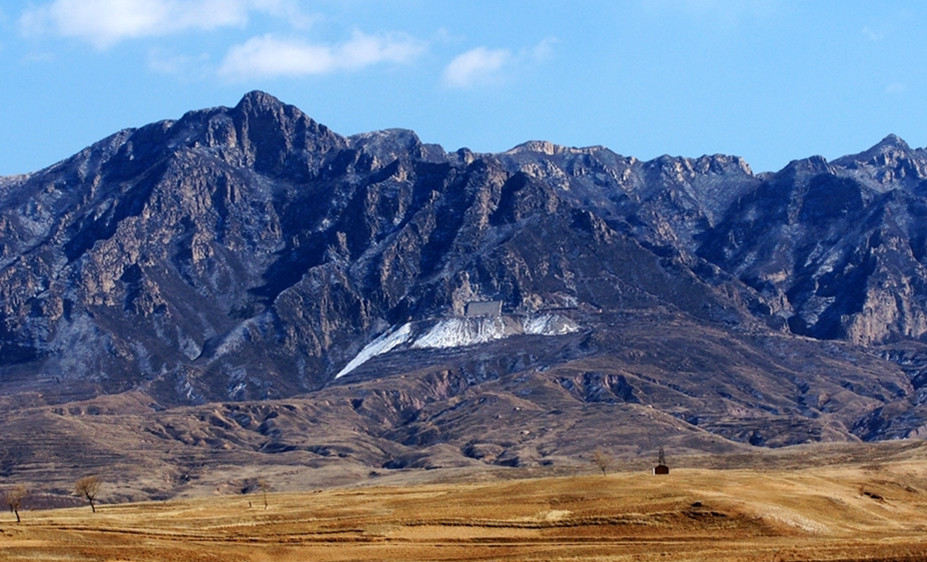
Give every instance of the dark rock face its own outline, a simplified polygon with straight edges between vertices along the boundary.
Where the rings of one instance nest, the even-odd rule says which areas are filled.
[[[424,376],[455,369],[454,388],[439,385],[433,401],[444,402],[500,377],[549,372],[550,384],[537,387],[579,404],[656,405],[680,422],[733,440],[771,444],[880,435],[879,428],[891,427],[894,436],[917,430],[921,417],[886,418],[920,388],[893,358],[896,343],[918,346],[927,333],[927,153],[891,136],[866,152],[827,163],[820,156],[794,162],[778,173],[756,176],[740,158],[722,155],[637,161],[598,147],[578,149],[532,141],[501,154],[448,153],[402,129],[342,137],[266,93],[252,92],[235,107],[208,109],[113,135],[65,161],[31,175],[0,179],[0,392],[55,403],[134,390],[164,405],[285,398],[321,389],[376,337],[401,325],[461,314],[469,301],[501,300],[504,313],[520,318],[557,311],[580,327],[580,332],[552,339],[526,333],[518,343],[455,351],[408,350],[380,357],[351,376],[356,380],[416,371]],[[468,458],[493,458],[495,463],[523,462],[497,443],[468,444],[458,430],[422,421],[423,397],[399,403],[385,394],[361,399],[351,411],[378,421],[378,433],[406,446],[427,447],[455,437]],[[812,372],[772,341],[797,335],[825,342],[801,341]],[[737,353],[726,357],[718,338],[729,338]],[[285,452],[287,445],[273,438],[265,447]],[[651,352],[669,341],[675,342],[656,357]],[[848,347],[825,348],[827,339]]]

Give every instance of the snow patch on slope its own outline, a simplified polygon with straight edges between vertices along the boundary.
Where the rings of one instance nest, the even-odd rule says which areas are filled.
[[[411,333],[411,324],[407,323],[394,330],[388,330],[366,346],[335,376],[336,379],[348,373],[375,356],[386,353],[398,346],[405,343],[410,339]]]
[[[412,348],[436,348],[440,349],[480,344],[504,338],[514,334],[507,333],[506,324],[501,316],[496,317],[476,318],[451,318],[442,320],[432,328],[417,338],[412,344]]]
[[[510,316],[502,316],[471,318],[446,318],[433,323],[419,325],[418,330],[410,323],[386,331],[363,348],[335,377],[337,379],[349,373],[373,357],[387,353],[397,348],[414,349],[444,349],[482,344],[503,339],[517,335],[540,335],[547,336],[562,335],[579,331],[579,326],[569,318],[554,314],[541,314],[518,318]]]
[[[523,326],[523,330],[525,334],[538,335],[562,335],[575,332],[579,330],[579,326],[574,322],[568,318],[554,314],[544,314],[535,316],[529,316],[524,319]]]

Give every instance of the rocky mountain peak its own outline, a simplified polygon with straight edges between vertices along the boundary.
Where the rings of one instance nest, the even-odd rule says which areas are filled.
[[[252,124],[264,127],[275,126],[284,129],[291,129],[300,125],[323,134],[331,134],[327,127],[317,123],[295,106],[283,103],[272,95],[259,91],[253,91],[244,95],[237,105],[226,112],[241,122],[242,126]]]
[[[557,154],[563,151],[564,147],[557,145],[548,141],[543,141],[533,140],[531,141],[527,141],[516,146],[507,151],[510,154],[516,154],[526,152],[530,153],[532,152],[544,154],[550,156]]]
[[[811,177],[819,174],[832,172],[830,165],[827,159],[820,155],[816,155],[805,158],[793,160],[788,163],[778,174],[791,177]]]
[[[889,134],[881,140],[876,146],[876,147],[897,149],[906,150],[910,149],[909,145],[901,138],[894,134]]]
[[[738,156],[718,154],[712,155],[704,155],[694,160],[693,166],[703,173],[713,173],[718,175],[731,174],[743,174],[749,176],[754,176],[753,172],[750,166],[742,157]]]
[[[441,146],[434,144],[424,144],[415,132],[407,129],[393,128],[383,130],[352,135],[348,140],[351,146],[374,158],[379,163],[388,163],[401,158],[410,158],[436,162],[447,161],[447,155]]]
[[[508,150],[503,154],[514,155],[521,153],[534,153],[543,154],[548,156],[563,155],[590,155],[606,150],[603,146],[574,147],[569,147],[553,143],[548,141],[532,140],[520,144]]]
[[[210,119],[210,136],[218,141],[238,148],[244,152],[244,164],[264,173],[276,176],[296,174],[305,179],[316,174],[326,157],[331,151],[347,148],[347,140],[307,116],[297,107],[280,102],[277,98],[260,91],[247,93],[232,110],[224,110]]]
[[[834,161],[833,165],[842,167],[864,184],[880,192],[887,191],[898,187],[911,188],[917,187],[922,181],[927,180],[927,153],[923,150],[912,149],[904,140],[894,134],[890,134],[869,149],[857,154],[845,156]]]
[[[862,165],[873,165],[877,166],[896,165],[900,160],[909,158],[914,154],[909,145],[901,138],[893,134],[889,134],[876,144],[867,150],[857,154],[841,157],[833,162],[838,165],[844,165],[850,167]]]
[[[253,90],[243,95],[240,101],[235,107],[236,110],[244,112],[265,111],[276,111],[281,110],[288,106],[275,97],[268,93],[258,90]]]

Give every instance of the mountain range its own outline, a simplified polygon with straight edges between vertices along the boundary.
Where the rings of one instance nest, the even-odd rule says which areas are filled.
[[[823,441],[871,441],[918,436],[927,429],[927,153],[891,135],[864,152],[830,161],[818,156],[791,162],[782,171],[755,174],[739,156],[661,157],[646,162],[600,147],[572,148],[534,140],[497,154],[446,151],[401,128],[343,137],[265,92],[250,92],[234,108],[213,108],[117,133],[44,170],[0,179],[0,418],[4,433],[0,478],[52,479],[61,467],[161,474],[169,493],[224,478],[208,467],[242,464],[307,467],[357,476],[361,470],[469,466],[557,466],[601,446],[626,459],[651,454],[661,446],[680,453],[729,452]],[[156,497],[165,492],[126,486],[125,498]]]

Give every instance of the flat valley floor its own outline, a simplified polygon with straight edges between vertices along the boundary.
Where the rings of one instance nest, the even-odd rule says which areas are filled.
[[[724,561],[834,560],[927,560],[927,460],[911,460],[798,469],[746,470],[675,469],[667,477],[638,472],[464,482],[374,486],[267,494],[267,508],[260,493],[195,498],[172,501],[100,506],[95,515],[87,507],[23,512],[19,525],[11,514],[0,515],[0,560],[177,560],[331,561],[338,560],[701,560]]]

